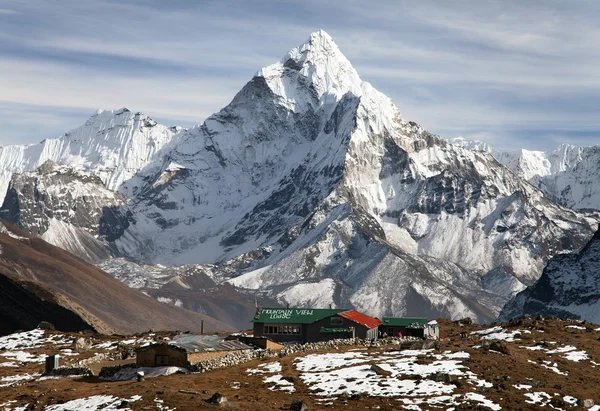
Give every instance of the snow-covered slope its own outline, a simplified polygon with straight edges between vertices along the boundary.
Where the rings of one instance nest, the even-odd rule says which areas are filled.
[[[272,66],[261,69],[224,109],[207,119],[204,124],[177,136],[151,164],[123,185],[124,192],[138,193],[131,210],[136,220],[114,244],[122,253],[143,261],[173,265],[191,263],[214,264],[212,277],[217,281],[228,281],[242,288],[263,291],[285,303],[353,305],[374,315],[427,312],[453,316],[471,315],[480,319],[492,319],[507,299],[537,279],[546,260],[558,252],[577,249],[592,235],[598,221],[554,204],[539,191],[496,161],[490,154],[453,146],[412,122],[405,121],[392,101],[361,79],[327,33],[319,31]],[[317,288],[319,293],[307,296]]]
[[[524,315],[554,315],[564,318],[579,318],[595,323],[600,323],[600,231],[598,231],[586,246],[577,254],[565,254],[554,257],[548,264],[539,280],[532,286],[520,293],[505,306],[501,315],[501,319],[509,319]]]
[[[500,162],[508,167],[517,174],[545,192],[552,200],[564,206],[575,209],[593,209],[600,210],[600,146],[580,147],[564,144],[551,151],[539,151],[525,150],[505,151],[497,150],[482,142],[458,138],[449,140],[451,144],[465,148],[490,152]]]
[[[153,155],[172,139],[172,137],[183,129],[174,127],[168,128],[157,123],[149,117],[141,113],[133,113],[124,108],[110,111],[99,110],[82,126],[73,130],[58,138],[44,140],[38,144],[5,146],[0,148],[0,202],[4,197],[13,173],[32,171],[36,169],[48,160],[52,160],[57,163],[92,172],[111,190],[118,190],[123,182],[129,179],[149,162]]]

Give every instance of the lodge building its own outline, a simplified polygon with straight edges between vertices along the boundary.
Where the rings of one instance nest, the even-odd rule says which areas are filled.
[[[381,324],[380,320],[352,310],[344,309],[316,309],[294,308],[258,308],[252,321],[254,325],[254,337],[266,337],[274,341],[283,342],[314,342],[342,338],[378,339],[378,328]]]

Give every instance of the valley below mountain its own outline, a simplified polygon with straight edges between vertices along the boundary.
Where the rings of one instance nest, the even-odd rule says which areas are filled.
[[[0,293],[0,318],[2,322],[0,333],[4,334],[25,328],[33,328],[43,321],[49,322],[60,330],[68,331],[81,330],[92,330],[106,334],[139,332],[151,329],[166,330],[178,329],[185,330],[201,330],[203,322],[207,331],[231,330],[229,326],[210,317],[167,304],[163,304],[127,286],[96,267],[79,259],[57,247],[53,246],[38,238],[31,237],[9,224],[0,222],[0,282],[2,286]]]

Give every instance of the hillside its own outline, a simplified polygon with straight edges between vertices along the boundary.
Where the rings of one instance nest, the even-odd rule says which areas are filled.
[[[62,306],[72,311],[94,327],[99,322],[98,330],[106,332],[108,327],[119,333],[128,333],[158,329],[200,330],[201,320],[206,330],[225,330],[230,328],[215,319],[170,305],[161,303],[129,287],[92,265],[83,261],[63,250],[47,243],[41,239],[29,236],[7,223],[0,223],[0,274],[8,280],[20,283],[27,281],[45,289]],[[29,310],[34,308],[27,305],[24,309]],[[22,324],[17,328],[23,328],[26,324]]]
[[[332,345],[315,351],[299,349],[291,354],[247,362],[203,373],[159,375],[182,371],[178,369],[145,368],[146,380],[139,382],[132,380],[107,380],[96,377],[46,378],[40,376],[46,354],[61,353],[63,364],[69,364],[95,357],[99,359],[90,365],[97,374],[101,366],[110,366],[135,361],[104,358],[105,354],[126,353],[136,347],[166,338],[174,338],[174,334],[154,333],[119,338],[86,336],[90,348],[74,349],[74,342],[81,334],[50,333],[36,330],[0,339],[0,408],[31,406],[50,411],[84,409],[91,411],[103,409],[123,409],[196,410],[201,409],[248,410],[289,410],[293,400],[303,400],[309,410],[335,409],[354,410],[427,410],[438,409],[473,410],[530,410],[549,409],[598,411],[600,399],[597,388],[600,383],[600,349],[597,343],[600,326],[591,323],[550,319],[529,318],[485,327],[439,320],[443,338],[438,349],[421,349],[419,344],[407,349],[412,344],[382,343],[372,347],[363,345]],[[225,396],[227,400],[219,405],[206,402],[216,391]],[[130,369],[129,378],[135,379],[135,369]],[[21,366],[15,367],[15,358],[20,358]]]

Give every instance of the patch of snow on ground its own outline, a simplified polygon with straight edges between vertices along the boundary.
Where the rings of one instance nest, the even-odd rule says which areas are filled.
[[[0,380],[0,387],[7,387],[15,385],[20,382],[30,380],[32,380],[40,376],[42,374],[36,373],[31,374],[27,373],[28,374],[21,374],[2,377]]]
[[[443,408],[450,407],[449,410],[454,409],[452,406],[460,405],[466,402],[479,402],[479,406],[490,408],[495,411],[502,409],[499,405],[494,403],[481,394],[471,393],[467,393],[465,394],[445,395],[426,398],[402,398],[398,400],[404,404],[403,409],[420,411],[423,409],[418,405],[426,405],[435,408]]]
[[[561,353],[565,353],[576,350],[576,347],[569,345],[561,347],[551,350],[547,350],[547,353],[550,354]]]
[[[16,363],[12,362],[1,362],[0,365],[0,367],[17,367],[18,365]]]
[[[530,404],[534,404],[534,405],[538,404],[543,407],[544,406],[548,404],[551,399],[550,395],[544,392],[536,392],[532,393],[525,393],[524,395],[529,399],[524,402],[526,402]]]
[[[560,375],[568,376],[568,372],[565,372],[561,371],[557,368],[558,364],[557,363],[553,363],[550,361],[543,361],[543,363],[539,365],[550,370]]]
[[[453,353],[449,352],[432,356],[430,350],[406,350],[367,355],[357,352],[313,354],[295,360],[295,367],[302,373],[300,377],[310,390],[316,391],[318,396],[333,396],[343,394],[363,393],[375,396],[399,396],[403,395],[418,396],[430,396],[450,394],[454,391],[455,385],[446,384],[422,378],[434,374],[445,374],[465,377],[480,386],[486,386],[487,382],[478,380],[475,374],[465,372],[466,367],[462,364],[462,360],[469,358],[469,354],[464,352]],[[390,377],[379,375],[367,362],[374,362],[382,369],[390,373]],[[398,376],[420,376],[414,379],[399,379]],[[417,357],[426,357],[425,363]]]
[[[524,333],[531,333],[531,331],[525,330],[516,330],[511,332],[501,329],[500,331],[492,332],[481,336],[481,339],[492,340],[502,340],[508,342],[513,342],[516,340],[518,340],[517,335],[520,335]],[[499,327],[494,327],[497,328]]]
[[[519,346],[519,348],[521,348],[526,349],[532,351],[542,351],[546,349],[542,346],[538,345],[535,346]]]
[[[293,383],[283,378],[280,374],[276,374],[268,377],[265,377],[263,381],[266,384],[275,384],[268,389],[274,391],[276,390],[285,391],[290,393],[295,392],[295,388]]]
[[[489,329],[487,329],[476,331],[471,332],[472,335],[485,335],[493,333],[495,333],[503,331],[503,328],[499,326],[496,326]]]
[[[483,406],[491,409],[495,411],[497,411],[501,410],[501,407],[485,397],[481,394],[473,393],[466,393],[464,396],[465,399],[478,402]]]
[[[528,390],[532,389],[532,385],[522,384],[515,384],[517,385],[513,385],[516,389],[521,390]]]
[[[64,335],[58,334],[49,335],[47,338],[44,338],[45,331],[41,329],[35,329],[29,331],[14,333],[6,336],[0,337],[0,350],[17,350],[35,348],[47,343],[56,345],[61,344],[70,344],[72,340]]]
[[[137,378],[137,372],[143,372],[145,378],[150,378],[169,375],[177,373],[187,374],[190,372],[187,368],[171,366],[164,366],[162,367],[151,367],[129,368],[124,368],[120,370],[112,376],[108,377],[102,379],[109,381],[118,381],[133,380]]]
[[[363,393],[373,396],[392,396],[407,395],[416,396],[448,394],[454,392],[455,386],[428,380],[419,381],[406,379],[402,380],[391,377],[383,377],[372,371],[369,365],[359,365],[328,372],[303,373],[300,377],[307,386],[319,396],[331,396],[343,394]]]
[[[171,408],[165,405],[164,404],[164,400],[156,398],[154,400],[155,406],[158,411],[174,411],[177,409],[175,408]]]
[[[586,327],[574,325],[570,325],[568,326],[565,327],[567,328],[582,330],[586,330]]]
[[[22,351],[10,351],[0,354],[0,355],[14,361],[18,361],[22,363],[44,363],[46,359],[47,355],[46,354],[34,355],[28,352]]]
[[[142,397],[138,395],[133,396],[130,398],[123,399],[109,395],[97,395],[85,398],[73,400],[62,404],[51,405],[44,408],[44,411],[70,411],[74,410],[81,411],[91,411],[102,410],[109,411],[120,409],[130,409],[128,408],[122,408],[121,405],[124,401],[131,403],[140,400]]]
[[[590,358],[586,352],[582,350],[577,350],[576,346],[568,345],[549,350],[540,345],[531,347],[527,346],[519,346],[522,348],[533,351],[544,351],[548,354],[566,354],[562,356],[562,357],[568,360],[577,362],[582,361],[589,360]]]
[[[364,353],[360,352],[348,352],[344,353],[313,354],[293,360],[298,371],[303,372],[318,372],[327,371],[342,367],[364,363],[369,361],[372,359]]]
[[[571,396],[564,396],[562,400],[571,405],[577,405],[578,399]]]
[[[276,373],[281,372],[282,368],[280,362],[276,361],[272,362],[258,365],[257,368],[253,369],[248,369],[247,368],[246,373],[251,375],[253,374]]]
[[[562,357],[568,360],[576,362],[588,360],[590,358],[588,354],[584,351],[583,350],[579,351],[572,351],[567,353]]]

